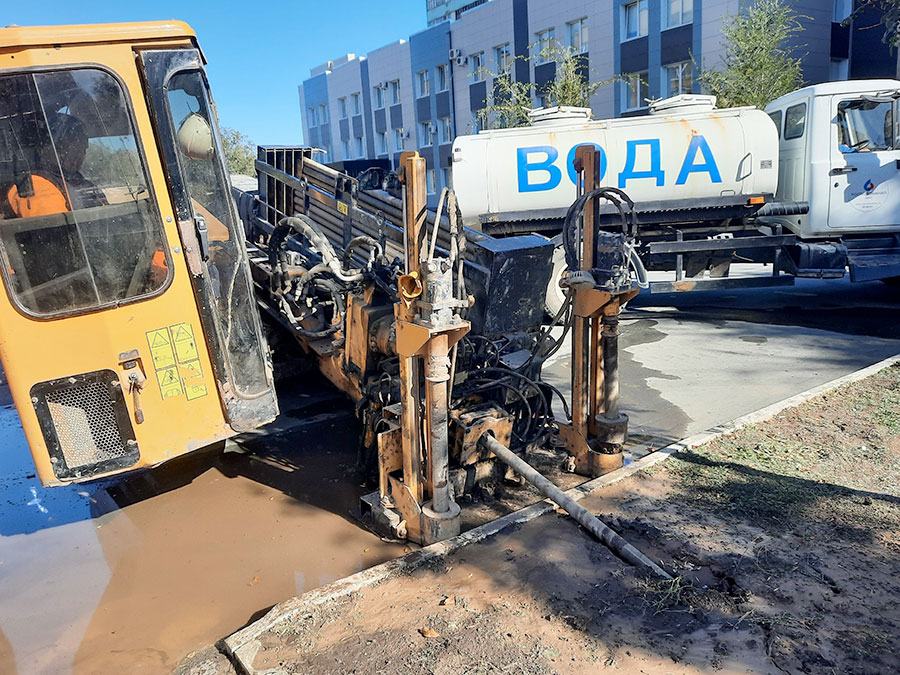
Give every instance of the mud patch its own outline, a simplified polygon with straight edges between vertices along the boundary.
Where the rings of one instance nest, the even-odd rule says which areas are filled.
[[[784,412],[771,421],[746,428],[587,497],[581,502],[676,576],[666,583],[645,577],[617,559],[564,515],[548,515],[458,552],[454,556],[290,620],[262,635],[253,668],[297,672],[414,673],[489,672],[566,673],[602,672],[687,673],[712,672],[867,673],[900,671],[900,611],[895,600],[900,594],[900,493],[900,467],[897,463],[900,368],[893,368]]]

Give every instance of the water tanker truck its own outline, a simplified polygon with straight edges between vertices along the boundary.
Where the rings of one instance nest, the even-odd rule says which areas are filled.
[[[659,292],[740,286],[788,285],[797,277],[835,278],[849,272],[853,282],[900,277],[900,144],[897,115],[900,80],[867,80],[826,83],[804,88],[773,101],[764,111],[751,107],[716,109],[715,97],[687,94],[651,103],[647,116],[591,121],[589,108],[555,108],[532,111],[530,126],[457,137],[453,147],[453,180],[465,224],[491,234],[544,233],[561,243],[559,232],[566,212],[578,193],[573,162],[578,146],[592,145],[599,150],[598,183],[623,190],[634,201],[638,254],[647,269],[675,271],[675,281],[652,283],[651,290]],[[735,278],[727,276],[732,260],[772,263],[772,277]],[[548,309],[557,308],[564,298],[556,282],[566,265],[559,246],[553,280],[548,291]],[[618,228],[619,217],[612,205],[597,215]]]

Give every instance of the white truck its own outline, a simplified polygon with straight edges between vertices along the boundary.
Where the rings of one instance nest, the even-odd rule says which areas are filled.
[[[648,116],[592,121],[588,109],[558,108],[533,111],[530,127],[488,131],[456,138],[453,149],[453,183],[466,224],[492,234],[534,231],[554,235],[576,194],[573,160],[578,145],[594,145],[601,150],[600,181],[609,186],[622,189],[634,200],[639,227],[638,250],[648,269],[675,270],[675,281],[652,284],[653,291],[693,290],[730,286],[790,285],[796,276],[840,277],[849,269],[852,281],[900,278],[900,142],[897,117],[900,80],[871,80],[825,83],[804,88],[775,100],[763,111],[750,107],[716,109],[714,96],[683,95],[652,103]],[[737,279],[726,276],[732,259],[773,263],[773,277]],[[547,297],[550,309],[560,300]]]

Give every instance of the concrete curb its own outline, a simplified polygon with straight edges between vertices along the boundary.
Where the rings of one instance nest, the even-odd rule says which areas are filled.
[[[225,651],[241,671],[250,675],[258,675],[252,664],[261,645],[259,636],[273,627],[323,603],[339,599],[398,575],[408,573],[423,565],[448,555],[467,545],[479,542],[516,524],[524,523],[556,509],[556,505],[547,499],[468,531],[448,540],[433,544],[290,599],[275,606],[259,620],[229,636],[222,643]],[[862,369],[671,444],[616,471],[586,482],[565,492],[575,501],[579,501],[589,494],[663,462],[678,452],[692,449],[748,425],[764,421],[788,408],[797,406],[823,393],[868,377],[900,361],[900,353]]]

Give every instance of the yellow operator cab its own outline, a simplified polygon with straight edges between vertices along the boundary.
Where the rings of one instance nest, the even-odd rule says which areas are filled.
[[[0,272],[4,289],[0,303],[0,355],[40,479],[46,485],[76,482],[159,463],[275,419],[277,408],[269,356],[256,307],[243,238],[223,160],[216,112],[194,31],[182,22],[0,28]]]

